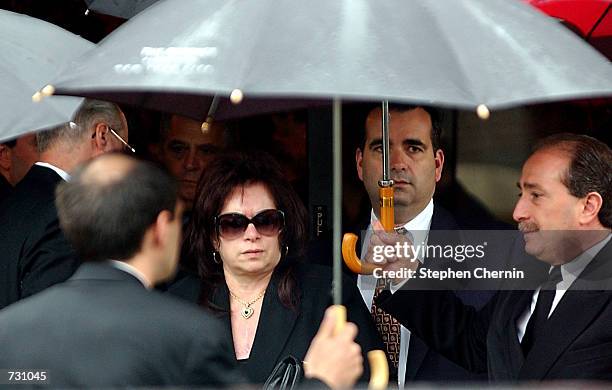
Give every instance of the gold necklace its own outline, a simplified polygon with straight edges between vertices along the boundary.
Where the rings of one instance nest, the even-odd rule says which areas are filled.
[[[254,309],[250,306],[252,305],[261,299],[264,295],[266,290],[262,290],[256,298],[248,302],[243,301],[242,299],[235,295],[232,291],[228,289],[229,292],[231,296],[232,297],[241,304],[244,306],[240,312],[243,318],[248,319],[253,315],[254,311]]]

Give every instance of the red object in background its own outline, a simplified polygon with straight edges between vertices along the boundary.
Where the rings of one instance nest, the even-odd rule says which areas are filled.
[[[608,0],[523,0],[550,16],[558,19],[565,25],[584,39],[608,58],[612,61],[612,1]]]

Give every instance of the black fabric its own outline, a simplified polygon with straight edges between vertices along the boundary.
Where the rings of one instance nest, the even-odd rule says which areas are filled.
[[[543,284],[539,293],[534,311],[527,324],[524,336],[521,342],[521,347],[525,356],[527,355],[533,346],[534,341],[541,336],[548,318],[556,292],[556,285],[562,280],[561,269],[559,265],[551,268],[547,281]]]
[[[5,199],[9,197],[13,190],[13,188],[11,185],[4,176],[4,175],[0,174],[0,205],[2,204]]]
[[[264,296],[259,322],[248,361],[241,365],[244,373],[252,383],[264,383],[276,365],[286,357],[291,355],[298,359],[303,360],[314,336],[318,330],[326,309],[332,304],[331,290],[332,268],[315,265],[300,264],[296,268],[295,273],[300,292],[300,303],[296,311],[286,308],[279,300],[277,287],[278,275],[274,274]],[[360,330],[355,341],[361,346],[365,361],[367,352],[374,349],[382,349],[382,345],[368,311],[354,283],[346,277],[342,284],[344,304],[347,308],[347,319],[356,324]],[[200,281],[196,278],[188,276],[170,285],[167,292],[196,303],[199,302]],[[212,300],[214,304],[224,310],[220,315],[227,329],[231,331],[230,317],[228,313],[230,305],[228,288],[224,283],[215,293]],[[362,379],[365,380],[369,378],[367,366]],[[235,355],[232,343],[231,351]]]
[[[159,292],[146,290],[136,278],[105,263],[97,264],[85,263],[69,280],[10,306],[0,312],[0,367],[44,368],[50,371],[49,384],[55,388],[92,388],[184,386],[203,386],[218,387],[247,382],[240,374],[232,355],[230,335],[218,320],[196,306]]]
[[[541,338],[536,339],[529,354],[524,357],[517,335],[517,321],[531,300],[534,291],[499,291],[487,305],[479,310],[464,304],[451,292],[409,290],[411,281],[407,282],[405,288],[392,295],[387,291],[383,292],[378,300],[379,305],[392,314],[405,326],[442,354],[471,371],[487,373],[491,381],[587,379],[612,380],[612,244],[609,242],[590,263],[566,292],[544,327]],[[532,259],[535,263],[543,264],[545,274],[549,267],[545,264]]]
[[[23,179],[15,188],[12,194],[0,207],[0,296],[0,309],[12,303],[41,291],[50,286],[68,279],[80,265],[79,259],[61,231],[54,201],[54,192],[57,185],[62,179],[56,172],[48,168],[34,165]]]

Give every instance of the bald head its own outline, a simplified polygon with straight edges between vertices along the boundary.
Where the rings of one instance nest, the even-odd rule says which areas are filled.
[[[178,190],[175,181],[159,168],[151,164],[118,154],[107,154],[99,157],[78,168],[74,173],[70,182],[61,183],[56,190],[56,203],[61,226],[67,238],[85,261],[96,261],[108,259],[127,260],[138,252],[145,233],[162,211],[167,210],[173,213],[176,207]]]
[[[83,183],[89,186],[111,186],[125,179],[129,174],[137,165],[137,160],[133,159],[121,154],[110,154],[108,155],[103,155],[83,167],[80,177]]]

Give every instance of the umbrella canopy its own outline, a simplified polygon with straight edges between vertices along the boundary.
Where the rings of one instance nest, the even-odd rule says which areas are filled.
[[[39,103],[33,102],[32,95],[58,73],[62,66],[75,57],[94,47],[93,44],[52,24],[27,16],[7,11],[0,10],[0,78],[0,106],[2,110],[0,117],[0,141],[8,140],[24,133],[56,125],[68,121],[82,100],[69,97],[51,97]]]
[[[85,0],[89,10],[97,12],[97,13],[109,15],[125,19],[129,19],[159,0]]]
[[[237,0],[167,0],[155,4],[133,18],[100,43],[96,50],[81,59],[54,82],[58,93],[97,97],[152,108],[163,109],[198,118],[205,117],[209,103],[201,95],[229,95],[235,88],[244,92],[246,105],[250,98],[306,98],[383,99],[444,105],[472,109],[482,104],[494,108],[536,102],[612,94],[612,67],[606,59],[567,30],[522,2],[505,0],[470,0],[447,2],[435,0],[388,0],[377,2],[363,0],[261,1],[249,2]],[[172,92],[172,96],[163,96],[160,92]]]
[[[549,15],[559,20],[565,25],[581,36],[609,59],[612,60],[612,2],[609,0],[525,0],[529,3]]]

